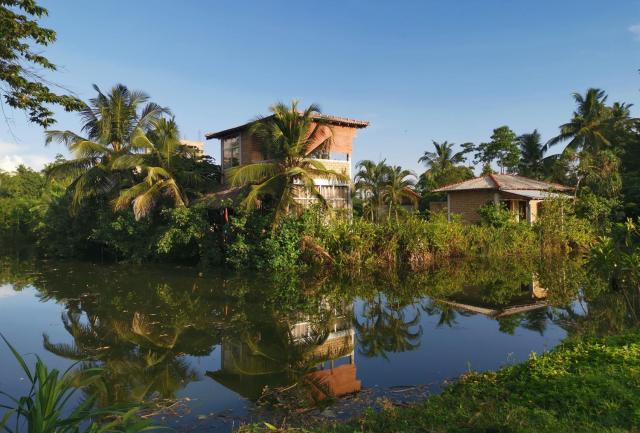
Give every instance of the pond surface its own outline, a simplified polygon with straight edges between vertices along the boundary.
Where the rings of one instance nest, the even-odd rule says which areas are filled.
[[[100,403],[154,401],[157,419],[182,431],[230,431],[241,422],[303,418],[347,418],[382,398],[404,403],[439,391],[442,384],[470,370],[487,370],[526,360],[530,353],[547,351],[572,334],[613,332],[631,322],[638,301],[609,291],[604,283],[591,277],[579,260],[530,263],[451,262],[429,273],[398,276],[369,276],[345,279],[328,276],[267,276],[253,270],[242,274],[207,272],[173,266],[137,266],[2,259],[0,278],[0,331],[24,354],[38,354],[49,366],[64,369],[79,361],[75,368],[102,367],[106,387],[96,391]],[[24,376],[5,346],[0,347],[0,390],[16,395],[25,391]]]

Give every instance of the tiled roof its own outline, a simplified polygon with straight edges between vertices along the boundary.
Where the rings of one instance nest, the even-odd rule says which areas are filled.
[[[555,190],[560,191],[567,191],[572,189],[559,184],[545,182],[520,176],[507,174],[490,174],[488,175],[449,185],[434,189],[433,192],[445,192],[475,190],[518,190],[541,191]]]
[[[358,120],[345,117],[323,114],[313,116],[314,119],[320,119],[328,123],[332,124],[357,128],[364,128],[369,125],[369,121]],[[206,139],[224,138],[224,137],[236,132],[240,131],[246,128],[250,125],[256,122],[255,120],[238,126],[220,131],[205,134]],[[267,119],[273,116],[268,116],[264,118]]]

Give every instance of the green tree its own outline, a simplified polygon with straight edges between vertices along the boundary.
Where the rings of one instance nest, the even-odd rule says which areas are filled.
[[[148,101],[150,97],[141,91],[132,91],[120,83],[112,88],[109,94],[103,94],[97,86],[92,86],[99,94],[84,105],[80,112],[83,122],[82,131],[87,134],[86,138],[76,133],[66,130],[51,130],[46,132],[46,144],[57,141],[67,146],[75,158],[53,165],[49,170],[49,175],[55,177],[69,177],[73,179],[69,187],[73,195],[72,207],[75,211],[83,201],[90,198],[101,197],[113,198],[126,182],[131,182],[132,171],[119,169],[113,166],[114,161],[120,157],[145,150],[148,142],[145,134],[155,126],[155,122],[170,110]]]
[[[493,162],[496,162],[500,169],[500,173],[512,173],[516,171],[520,158],[520,150],[518,146],[516,134],[507,126],[502,126],[493,130],[490,142],[482,143],[476,146],[470,145],[466,146],[469,151],[475,151],[474,162],[483,164],[483,172],[486,172]]]
[[[542,139],[536,128],[533,132],[520,135],[516,140],[520,148],[521,154],[520,160],[518,164],[518,173],[523,176],[529,177],[541,180],[550,176],[553,166],[558,159],[557,155],[553,155],[546,157],[544,155],[547,149],[541,140]]]
[[[14,247],[25,246],[25,240],[34,241],[34,228],[39,223],[41,206],[46,203],[44,195],[47,189],[44,176],[24,166],[19,166],[14,173],[7,173],[0,170],[0,240],[8,246],[10,244]]]
[[[473,169],[459,164],[461,164],[467,160],[465,156],[472,144],[466,143],[462,145],[463,150],[458,152],[453,152],[454,143],[450,143],[446,141],[440,143],[433,141],[435,152],[425,151],[422,157],[417,161],[426,165],[426,170],[420,177],[416,187],[421,191],[422,196],[420,209],[427,209],[430,201],[443,200],[443,194],[434,194],[430,192],[434,189],[446,185],[470,179],[474,177]]]
[[[457,164],[463,163],[466,159],[464,150],[454,153],[453,148],[456,144],[446,141],[439,143],[434,140],[432,142],[436,152],[426,151],[418,160],[419,163],[424,163],[428,170],[432,170],[434,172],[442,172]]]
[[[327,206],[326,201],[314,183],[314,179],[321,179],[345,181],[350,180],[345,175],[328,169],[319,161],[307,157],[319,141],[326,142],[332,140],[333,134],[330,127],[322,121],[319,107],[313,103],[303,111],[298,111],[298,102],[294,99],[289,106],[278,102],[269,108],[273,115],[259,119],[250,127],[250,133],[262,144],[263,152],[269,159],[263,162],[244,164],[231,168],[227,174],[231,186],[251,186],[241,205],[247,210],[255,209],[260,201],[271,200],[274,208],[274,226],[278,222],[294,208],[298,208],[302,206],[295,198],[304,193],[311,195],[323,207]]]
[[[113,164],[113,168],[135,170],[140,173],[140,181],[128,188],[122,190],[113,203],[116,210],[126,209],[132,202],[135,219],[139,219],[148,215],[163,198],[170,199],[175,207],[185,207],[188,203],[188,198],[178,180],[174,162],[180,158],[196,158],[197,150],[181,144],[177,125],[174,119],[161,118],[153,121],[153,128],[144,136],[139,136],[139,142],[146,149],[143,154],[121,155]],[[196,172],[191,172],[188,180],[194,183],[201,183],[205,180]],[[186,173],[180,173],[184,178]]]
[[[581,150],[594,151],[611,146],[611,142],[607,136],[606,129],[611,123],[611,111],[606,105],[607,96],[603,90],[595,88],[589,88],[584,96],[578,93],[574,93],[573,96],[577,106],[570,121],[560,126],[560,134],[548,141],[546,147],[553,146],[562,142],[568,141],[567,147],[577,151]]]
[[[387,184],[390,172],[390,168],[386,163],[386,159],[376,163],[370,160],[362,160],[355,166],[358,170],[354,178],[356,190],[360,195],[364,203],[364,213],[370,216],[371,221],[375,221],[378,211],[383,207],[384,191]]]
[[[399,166],[391,166],[388,175],[388,181],[383,190],[383,196],[388,208],[388,216],[391,217],[392,211],[395,215],[396,221],[398,220],[398,211],[405,199],[415,204],[417,201],[417,196],[413,189],[415,182],[415,174],[409,170],[403,169]]]
[[[56,34],[53,30],[40,27],[37,21],[49,12],[32,0],[0,0],[0,60],[0,81],[7,85],[0,87],[0,97],[8,106],[26,112],[30,121],[44,127],[50,127],[55,121],[52,111],[46,106],[55,105],[63,107],[67,112],[82,109],[82,102],[73,96],[57,94],[51,90],[47,81],[43,78],[38,69],[55,71],[57,66],[37,51],[42,48],[56,41]]]

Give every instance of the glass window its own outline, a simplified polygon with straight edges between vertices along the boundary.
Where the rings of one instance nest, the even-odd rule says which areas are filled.
[[[224,138],[222,142],[223,146],[223,168],[227,168],[239,165],[240,163],[240,136],[233,136],[235,137]]]

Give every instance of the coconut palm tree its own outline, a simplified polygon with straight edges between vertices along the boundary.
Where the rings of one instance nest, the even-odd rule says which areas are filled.
[[[142,178],[139,182],[128,188],[122,190],[117,198],[113,200],[113,205],[116,210],[124,210],[133,202],[133,209],[136,220],[148,215],[160,200],[165,197],[172,201],[175,207],[185,207],[188,203],[187,198],[177,180],[173,162],[178,157],[194,157],[197,150],[181,144],[177,125],[174,119],[159,118],[153,121],[153,128],[147,133],[138,132],[133,139],[136,146],[146,149],[144,154],[129,154],[120,156],[113,162],[112,167],[118,170],[128,169],[137,171]],[[198,175],[193,172],[193,182],[199,182]]]
[[[521,175],[542,180],[543,179],[551,176],[554,165],[558,159],[558,155],[543,156],[548,148],[543,144],[539,133],[536,128],[533,132],[520,135],[517,139],[517,143],[520,147],[521,153],[520,161],[518,167],[518,173]]]
[[[384,190],[387,184],[390,168],[386,163],[386,159],[376,163],[370,160],[363,160],[358,163],[356,167],[358,170],[354,178],[355,182],[355,189],[360,193],[365,204],[365,213],[369,215],[372,221],[374,221],[377,213],[383,204]]]
[[[314,179],[348,181],[348,177],[325,167],[320,161],[307,158],[318,144],[330,144],[333,134],[330,126],[322,121],[320,109],[314,103],[303,111],[298,111],[298,101],[293,100],[290,106],[278,102],[269,108],[273,115],[258,119],[250,128],[250,132],[261,144],[268,161],[240,165],[230,169],[227,174],[230,186],[251,186],[241,205],[248,210],[256,208],[260,200],[269,199],[273,202],[274,212],[274,225],[292,209],[302,206],[295,199],[302,193],[309,194],[319,202],[321,206],[326,207],[326,201],[314,183]]]
[[[133,138],[139,137],[151,129],[154,121],[170,111],[152,102],[148,102],[149,96],[142,92],[130,90],[122,84],[118,84],[107,94],[103,94],[96,84],[92,87],[99,93],[86,104],[80,112],[83,123],[81,129],[84,136],[68,130],[54,130],[46,131],[46,144],[56,141],[65,145],[73,155],[73,159],[55,164],[49,171],[49,176],[73,179],[68,189],[73,193],[72,210],[77,208],[83,200],[95,197],[109,196],[119,189],[124,179],[129,178],[131,173],[114,169],[112,164],[120,156],[142,151]]]
[[[603,90],[595,88],[589,88],[584,96],[578,93],[574,93],[573,97],[577,105],[576,111],[574,111],[572,120],[560,126],[560,134],[548,141],[544,149],[562,142],[568,141],[567,148],[574,150],[582,150],[593,151],[612,146],[606,134],[606,130],[609,125],[611,117],[611,111],[606,105],[607,96]]]
[[[389,168],[388,180],[383,189],[383,196],[388,208],[388,217],[391,218],[392,210],[395,214],[396,221],[398,221],[398,208],[401,207],[403,199],[406,199],[415,204],[417,202],[416,195],[413,191],[413,188],[416,182],[414,173],[399,166],[394,166]]]
[[[426,165],[427,169],[436,172],[441,172],[454,165],[462,163],[466,160],[465,151],[453,152],[454,143],[450,143],[446,141],[439,143],[432,139],[432,142],[436,152],[426,151],[417,161]]]
[[[382,294],[378,293],[376,297],[364,303],[360,317],[353,317],[352,323],[357,332],[358,352],[367,357],[381,356],[388,360],[387,352],[397,353],[415,350],[420,346],[423,329],[420,323],[420,312],[416,307],[414,317],[406,317],[407,304],[385,300]]]

